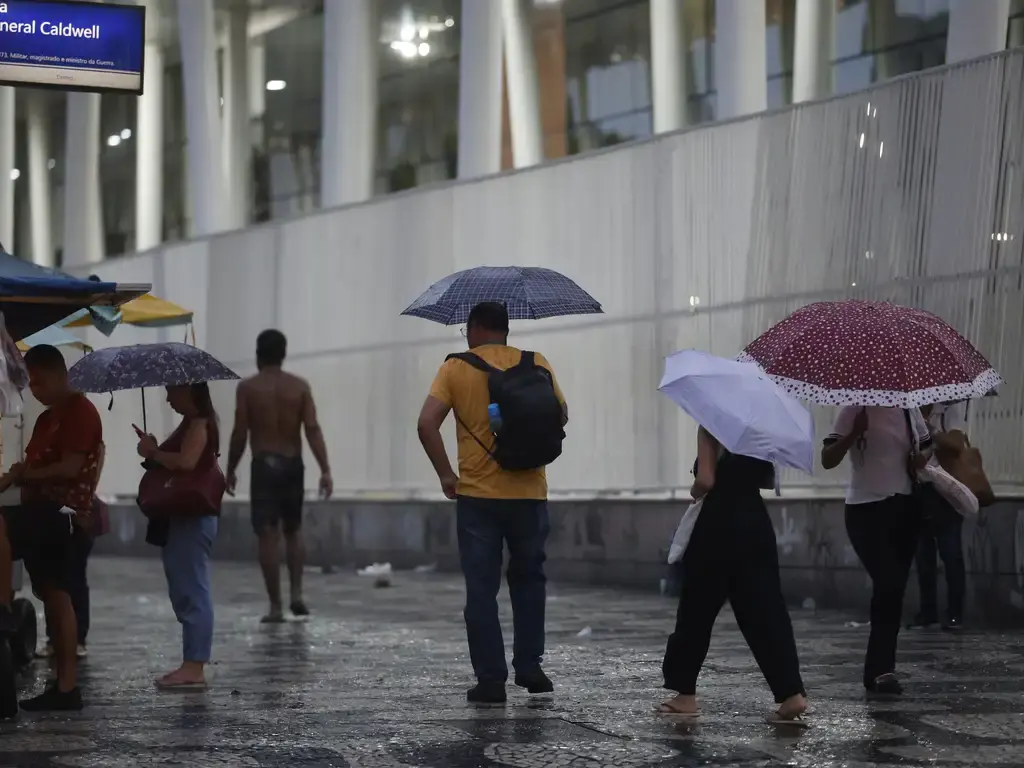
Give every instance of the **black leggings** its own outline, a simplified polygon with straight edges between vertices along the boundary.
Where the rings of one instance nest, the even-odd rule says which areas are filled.
[[[707,500],[696,524],[682,563],[683,579],[675,630],[669,638],[663,665],[664,687],[684,695],[695,695],[697,678],[707,654],[715,621],[726,600],[730,602],[738,625],[777,702],[782,702],[804,690],[790,617],[782,595],[775,533],[759,493],[748,494]]]
[[[845,524],[850,542],[872,581],[872,594],[870,610],[871,627],[864,667],[864,685],[870,688],[879,676],[894,672],[897,640],[901,625],[904,595],[918,541],[920,526],[920,517],[916,501],[911,496],[895,495],[881,501],[845,506]]]

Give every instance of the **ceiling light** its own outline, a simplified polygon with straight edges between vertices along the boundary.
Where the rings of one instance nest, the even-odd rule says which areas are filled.
[[[56,165],[56,161],[53,157],[48,160],[47,166],[48,170],[52,170],[54,169]]]
[[[865,134],[861,132],[859,139],[859,148],[863,148],[864,147],[865,139]]]
[[[120,132],[120,136],[122,140],[127,140],[132,137],[132,133],[131,129],[126,128]]]
[[[417,48],[417,53],[421,56],[426,57],[430,52],[430,45],[424,42],[419,44]]]
[[[404,24],[400,29],[399,35],[401,40],[407,42],[412,41],[416,33],[416,28],[409,24]]]
[[[119,134],[114,134],[109,136],[108,135],[107,144],[110,147],[115,147],[119,145],[122,140]]]
[[[20,171],[17,167],[10,170],[10,177],[11,181],[17,181],[20,177]]]
[[[266,91],[280,91],[286,89],[286,81],[277,79],[273,80],[269,80],[266,84]]]
[[[879,157],[882,157],[883,153],[884,146],[884,142],[880,142],[879,147]]]
[[[444,24],[445,27],[449,28],[453,27],[455,23],[453,17],[449,17],[445,19]]]

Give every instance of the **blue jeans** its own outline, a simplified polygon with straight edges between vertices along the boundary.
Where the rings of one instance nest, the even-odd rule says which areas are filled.
[[[161,553],[171,602],[177,619],[182,626],[184,661],[206,663],[210,660],[212,648],[214,616],[209,563],[211,548],[217,533],[218,521],[215,517],[170,520],[167,542]]]
[[[498,613],[497,596],[500,586],[504,547],[507,542],[510,558],[506,577],[513,612],[514,644],[513,666],[518,674],[530,674],[539,668],[544,651],[546,583],[543,567],[546,558],[544,549],[549,530],[547,501],[529,500],[498,500],[460,497],[457,502],[457,527],[461,566],[466,584],[466,604],[464,612],[471,659],[476,677],[480,682],[503,683],[509,678],[503,639]]]

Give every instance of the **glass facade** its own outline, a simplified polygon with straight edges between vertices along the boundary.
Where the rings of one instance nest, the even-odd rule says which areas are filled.
[[[559,3],[534,3],[532,23],[547,158],[557,158],[652,135],[650,0],[563,0]],[[378,108],[375,192],[381,195],[454,178],[457,164],[457,133],[461,0],[380,0],[380,43],[378,47]],[[250,90],[253,186],[248,219],[255,222],[297,214],[319,206],[324,39],[322,9],[294,17],[251,40],[260,55]],[[950,0],[838,0],[833,71],[835,92],[844,94],[884,79],[944,63]],[[136,98],[104,95],[102,99],[101,183],[107,253],[111,255],[134,251]],[[168,241],[189,236],[183,79],[176,46],[168,46],[164,84],[164,236]],[[715,0],[683,0],[690,125],[715,119]],[[792,101],[795,0],[761,0],[766,2],[767,102],[770,109],[784,106]],[[62,185],[64,98],[51,93],[51,180],[57,199]],[[1024,45],[1024,0],[1012,0],[1008,44]],[[21,171],[16,202],[19,210],[27,206],[27,173]],[[26,144],[23,118],[19,123],[18,164],[25,169]],[[506,104],[503,167],[512,166]],[[61,227],[60,204],[54,206],[54,227]]]

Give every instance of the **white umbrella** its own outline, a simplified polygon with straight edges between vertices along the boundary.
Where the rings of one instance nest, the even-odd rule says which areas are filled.
[[[814,430],[812,415],[802,404],[782,390],[755,364],[717,357],[698,350],[683,350],[666,358],[665,370],[659,389],[709,432],[730,452],[793,467],[811,474],[814,458]]]

